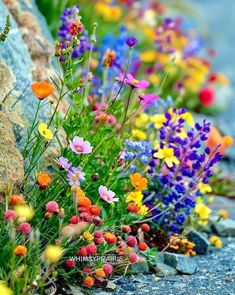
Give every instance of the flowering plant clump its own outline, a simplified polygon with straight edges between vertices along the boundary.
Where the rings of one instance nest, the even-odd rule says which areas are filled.
[[[188,256],[195,255],[194,245],[186,236],[187,228],[207,225],[211,211],[203,196],[213,192],[209,182],[215,173],[215,167],[225,153],[225,149],[232,145],[232,138],[219,136],[213,142],[211,124],[206,120],[195,122],[192,114],[184,107],[177,108],[174,101],[163,87],[164,81],[154,90],[148,75],[141,75],[139,60],[136,52],[142,41],[131,35],[126,27],[112,46],[97,37],[98,24],[94,23],[92,35],[86,29],[86,19],[81,17],[79,5],[71,8],[66,8],[61,18],[62,24],[59,30],[59,39],[54,47],[59,69],[49,81],[36,81],[30,86],[35,99],[35,114],[25,136],[24,143],[21,149],[25,165],[25,175],[20,187],[13,183],[8,174],[4,175],[5,187],[1,201],[1,224],[0,231],[4,239],[0,239],[1,253],[0,291],[4,294],[28,294],[43,293],[48,286],[56,288],[67,281],[79,283],[88,288],[107,285],[113,274],[131,272],[135,263],[152,263],[157,251],[167,250]],[[95,8],[106,21],[117,21],[121,12],[120,7],[98,0]],[[160,41],[156,41],[158,50],[163,54],[174,54],[170,41],[161,48]],[[176,27],[173,21],[164,20],[159,35]],[[216,247],[222,247],[220,239],[212,236],[210,242]],[[220,218],[226,218],[226,212],[220,212]],[[50,109],[45,117],[45,108]],[[221,139],[224,145],[221,149]]]

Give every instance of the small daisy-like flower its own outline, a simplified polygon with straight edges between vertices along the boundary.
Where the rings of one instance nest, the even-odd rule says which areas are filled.
[[[109,203],[119,202],[119,198],[114,198],[115,194],[113,191],[107,189],[107,187],[101,185],[99,188],[99,192],[100,198]]]
[[[146,178],[142,177],[140,173],[134,173],[134,174],[130,176],[132,185],[138,190],[141,190],[139,191],[146,189],[147,185],[147,180]]]
[[[85,174],[86,173],[82,172],[82,168],[80,167],[72,167],[68,172],[68,178],[67,178],[70,185],[73,185],[80,186],[80,185],[85,179]]]
[[[56,158],[55,161],[59,166],[67,171],[73,166],[71,165],[73,164],[69,163],[68,159],[63,157],[58,157],[60,158]]]
[[[174,164],[178,165],[179,163],[179,161],[174,154],[174,149],[172,148],[164,147],[163,149],[159,149],[155,154],[154,152],[154,157],[161,159],[163,159],[166,163],[169,168],[173,167]]]
[[[75,136],[71,142],[70,140],[70,146],[71,150],[77,154],[87,154],[92,152],[92,147],[90,143],[91,142],[86,141],[81,137]]]
[[[49,96],[50,95],[54,93],[55,89],[48,83],[44,81],[40,82],[36,82],[31,85],[31,88],[36,97],[40,100],[42,100]]]
[[[133,77],[129,72],[126,76],[126,78],[121,72],[119,75],[119,80],[124,83],[129,85],[133,88],[137,88],[143,90],[144,90],[148,87],[150,83],[148,81],[144,80],[138,80]]]
[[[38,131],[42,137],[43,136],[46,139],[51,140],[53,139],[53,135],[50,129],[49,129],[47,124],[45,123],[39,123],[38,127]]]

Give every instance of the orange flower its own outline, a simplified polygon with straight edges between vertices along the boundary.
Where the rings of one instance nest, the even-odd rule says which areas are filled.
[[[17,195],[12,195],[10,198],[10,205],[15,206],[15,205],[19,205],[22,203],[22,199],[21,196]]]
[[[92,205],[90,204],[92,204],[90,199],[88,197],[84,196],[85,197],[79,197],[79,195],[77,199],[78,201],[78,206],[88,208]]]
[[[41,172],[40,172],[37,177],[37,181],[41,189],[46,189],[50,183],[51,182],[51,178],[50,177],[47,173]]]
[[[212,151],[217,145],[221,145],[220,146],[218,149],[219,152],[223,155],[225,155],[226,151],[226,149],[232,145],[233,145],[234,141],[232,140],[234,139],[229,136],[222,136],[218,129],[214,126],[211,126],[211,129],[206,144]]]
[[[96,216],[100,215],[101,211],[101,208],[100,207],[96,205],[92,205],[90,208],[90,212],[92,215],[96,215]]]
[[[95,275],[100,278],[106,277],[105,276],[106,274],[105,273],[103,269],[104,268],[99,268],[95,270]]]
[[[14,254],[18,256],[25,256],[27,253],[27,248],[25,246],[21,245],[17,246],[14,250]]]
[[[92,277],[88,276],[84,279],[84,285],[89,288],[91,288],[94,284],[94,279]]]
[[[110,232],[106,232],[105,234],[104,232],[104,237],[105,241],[109,244],[115,244],[117,240],[117,239],[114,234],[113,234]]]
[[[147,185],[147,179],[141,176],[142,175],[138,173],[134,173],[134,174],[130,176],[132,185],[138,190],[142,190],[146,189]]]
[[[38,99],[42,100],[49,96],[50,95],[54,93],[55,89],[48,83],[44,81],[40,82],[36,82],[31,85],[31,88],[33,92],[37,97]]]
[[[79,187],[75,188],[77,189],[77,196],[80,197],[86,197],[84,191]]]
[[[224,209],[220,209],[218,213],[223,219],[228,219],[229,215],[228,211]]]
[[[136,203],[130,202],[132,203],[129,203],[127,208],[129,212],[134,213],[138,213],[139,209],[140,209],[138,205]]]

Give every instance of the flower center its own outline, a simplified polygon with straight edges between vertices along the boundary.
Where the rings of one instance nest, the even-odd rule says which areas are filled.
[[[108,200],[108,195],[103,195],[103,199]]]
[[[139,80],[135,79],[134,78],[132,82],[134,83],[132,84],[138,84],[139,82]]]
[[[77,146],[76,149],[78,152],[82,151],[82,147],[81,146]]]
[[[79,172],[75,173],[75,174],[73,178],[74,183],[75,182],[79,179],[80,175],[80,173]]]

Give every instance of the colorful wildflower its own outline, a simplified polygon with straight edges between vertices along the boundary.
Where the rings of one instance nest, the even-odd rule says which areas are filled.
[[[139,89],[144,90],[148,87],[150,83],[148,81],[144,80],[138,80],[133,77],[130,73],[127,73],[126,77],[122,74],[120,72],[119,76],[119,80],[124,83],[129,85],[130,86],[134,89],[135,88]]]
[[[128,37],[125,42],[126,42],[127,45],[131,48],[137,45],[138,44],[138,40],[134,37]]]
[[[82,182],[86,181],[85,180],[85,174],[86,173],[82,172],[82,168],[80,167],[72,167],[68,172],[67,178],[68,182],[71,186],[75,185],[76,186],[80,186]]]
[[[136,188],[136,189],[141,191],[146,189],[147,187],[147,179],[141,176],[142,175],[138,173],[134,173],[134,174],[130,176],[132,185]]]
[[[46,139],[51,140],[53,139],[53,135],[50,129],[49,129],[47,124],[45,123],[39,123],[38,127],[38,131],[42,137],[44,137]]]
[[[71,150],[77,154],[87,154],[92,152],[92,148],[90,142],[86,141],[81,137],[75,136],[71,142],[70,140],[70,146]]]
[[[17,246],[14,250],[14,254],[18,256],[25,256],[27,253],[27,249],[24,245],[21,245]]]
[[[48,83],[44,81],[40,82],[36,82],[31,85],[31,88],[36,97],[40,100],[42,100],[51,95],[55,92],[55,89]]]
[[[59,246],[53,245],[48,245],[45,250],[44,252],[44,256],[46,263],[50,264],[57,263],[61,258],[63,254],[63,248]]]
[[[72,167],[72,165],[67,158],[62,157],[58,157],[60,158],[55,159],[55,161],[59,166],[67,171]]]
[[[44,172],[40,172],[37,176],[37,182],[40,188],[42,189],[46,189],[49,185],[51,181],[51,177],[46,173]]]
[[[113,191],[109,190],[104,186],[102,184],[99,188],[99,192],[100,198],[109,203],[119,202],[119,198],[114,198],[115,194]]]
[[[174,164],[179,165],[180,162],[179,161],[174,154],[174,149],[172,148],[164,147],[163,149],[159,149],[155,154],[154,152],[154,157],[161,159],[163,159],[166,163],[169,168],[173,167]]]
[[[221,248],[223,246],[223,242],[221,240],[218,236],[211,236],[209,240],[211,244],[212,245],[216,247],[217,248]]]

